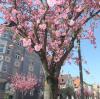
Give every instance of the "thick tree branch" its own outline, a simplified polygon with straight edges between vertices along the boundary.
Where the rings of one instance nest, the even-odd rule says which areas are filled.
[[[47,42],[47,31],[48,33],[47,29],[47,27],[45,31],[44,43],[44,51],[46,54],[46,50]]]
[[[98,14],[100,13],[100,10],[99,10],[93,14],[89,17],[88,17],[84,23],[84,24],[87,23],[87,22]]]
[[[77,14],[74,19],[75,21],[82,13],[83,11],[84,13],[84,8],[81,12],[77,13]]]
[[[48,2],[47,4],[47,0],[40,0],[44,7],[47,6],[45,7],[49,7]]]
[[[39,39],[38,35],[39,36],[38,32],[39,26],[41,23],[43,19],[44,21],[47,11],[48,11],[48,7],[46,7],[46,10],[44,14],[40,20],[40,22],[36,25],[35,23],[34,27],[35,31],[34,29],[35,34],[33,35],[35,35],[38,42],[39,43],[40,43]]]
[[[49,75],[50,73],[49,72],[47,59],[45,53],[43,49],[41,49],[41,52],[39,54],[41,61],[42,61],[45,72],[45,73]]]
[[[55,54],[54,50],[53,52],[51,62],[50,67],[54,66],[53,65],[54,58]]]

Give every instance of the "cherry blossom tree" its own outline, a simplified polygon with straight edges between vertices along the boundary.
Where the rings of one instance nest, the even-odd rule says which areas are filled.
[[[66,60],[70,60],[72,56],[71,52],[72,52],[75,47],[75,43],[77,38],[80,39],[89,39],[94,46],[96,42],[95,41],[96,39],[94,35],[94,30],[96,22],[95,20],[99,19],[100,17],[100,1],[98,0],[0,0],[0,10],[3,16],[4,21],[5,21],[3,25],[2,23],[0,27],[0,31],[1,35],[5,30],[5,29],[9,29],[14,32],[14,36],[13,39],[17,37],[19,35],[20,39],[23,43],[23,46],[27,48],[30,52],[36,52],[40,57],[41,61],[43,65],[45,76],[45,81],[46,81],[45,85],[48,90],[45,89],[46,95],[49,95],[45,98],[45,94],[44,97],[45,99],[56,99],[58,87],[58,77],[62,66],[65,61]],[[87,24],[91,24],[90,25],[88,29],[84,28]]]
[[[20,74],[17,74],[11,77],[11,87],[16,91],[18,91],[22,93],[22,99],[25,92],[26,93],[30,91],[34,88],[35,88],[35,87],[37,84],[37,82],[34,76],[30,75],[24,76]]]

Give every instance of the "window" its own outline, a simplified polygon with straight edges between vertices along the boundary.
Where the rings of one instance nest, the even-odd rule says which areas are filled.
[[[19,61],[15,61],[14,65],[15,67],[19,67],[20,66],[20,62]]]
[[[10,54],[10,50],[7,49],[7,54]]]
[[[5,32],[5,34],[3,34],[3,38],[8,38],[8,36]]]
[[[0,73],[2,70],[3,61],[0,61]]]
[[[20,59],[20,54],[16,53],[15,57],[16,59]]]
[[[3,55],[0,55],[0,61],[4,60],[3,59]]]
[[[10,50],[11,50],[8,46],[6,53],[9,54],[10,54]]]
[[[18,42],[18,45],[21,46],[23,45],[22,42]]]
[[[5,72],[7,72],[7,65],[3,65],[2,67],[2,71]]]
[[[0,53],[4,53],[4,44],[0,44]]]
[[[11,33],[6,32],[8,33],[4,33],[2,36],[3,39],[11,39],[13,37],[9,34]]]
[[[6,62],[10,62],[11,58],[9,56],[5,56],[5,60]]]
[[[33,66],[29,66],[29,72],[33,72],[34,71]]]

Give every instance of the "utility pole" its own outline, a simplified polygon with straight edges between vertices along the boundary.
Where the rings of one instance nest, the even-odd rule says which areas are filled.
[[[80,99],[84,99],[84,93],[83,80],[83,74],[82,67],[82,63],[81,50],[80,43],[80,39],[77,39],[78,49],[78,53],[79,63],[79,67],[80,79],[80,86],[81,90]]]

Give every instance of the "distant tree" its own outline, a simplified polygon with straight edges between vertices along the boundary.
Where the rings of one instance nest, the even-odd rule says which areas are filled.
[[[94,35],[95,22],[97,22],[94,20],[100,19],[100,1],[98,0],[0,0],[0,10],[3,16],[2,18],[4,19],[5,23],[1,25],[0,31],[1,35],[4,32],[5,28],[8,28],[15,33],[14,37],[15,39],[18,34],[23,42],[23,46],[28,48],[27,49],[31,52],[35,51],[38,55],[39,55],[43,65],[45,76],[45,81],[47,82],[44,89],[45,89],[44,99],[56,99],[57,97],[58,83],[58,77],[62,66],[65,60],[68,60],[72,58],[72,54],[71,53],[75,47],[75,43],[77,38],[80,39],[89,39],[94,46],[95,46],[95,41],[96,39]],[[85,26],[90,24],[90,26],[88,30],[86,30]]]
[[[65,88],[60,90],[60,91],[62,95],[63,99],[67,99],[66,98],[68,95],[68,99],[71,99],[71,96],[74,96],[74,88],[71,86],[69,86]]]

